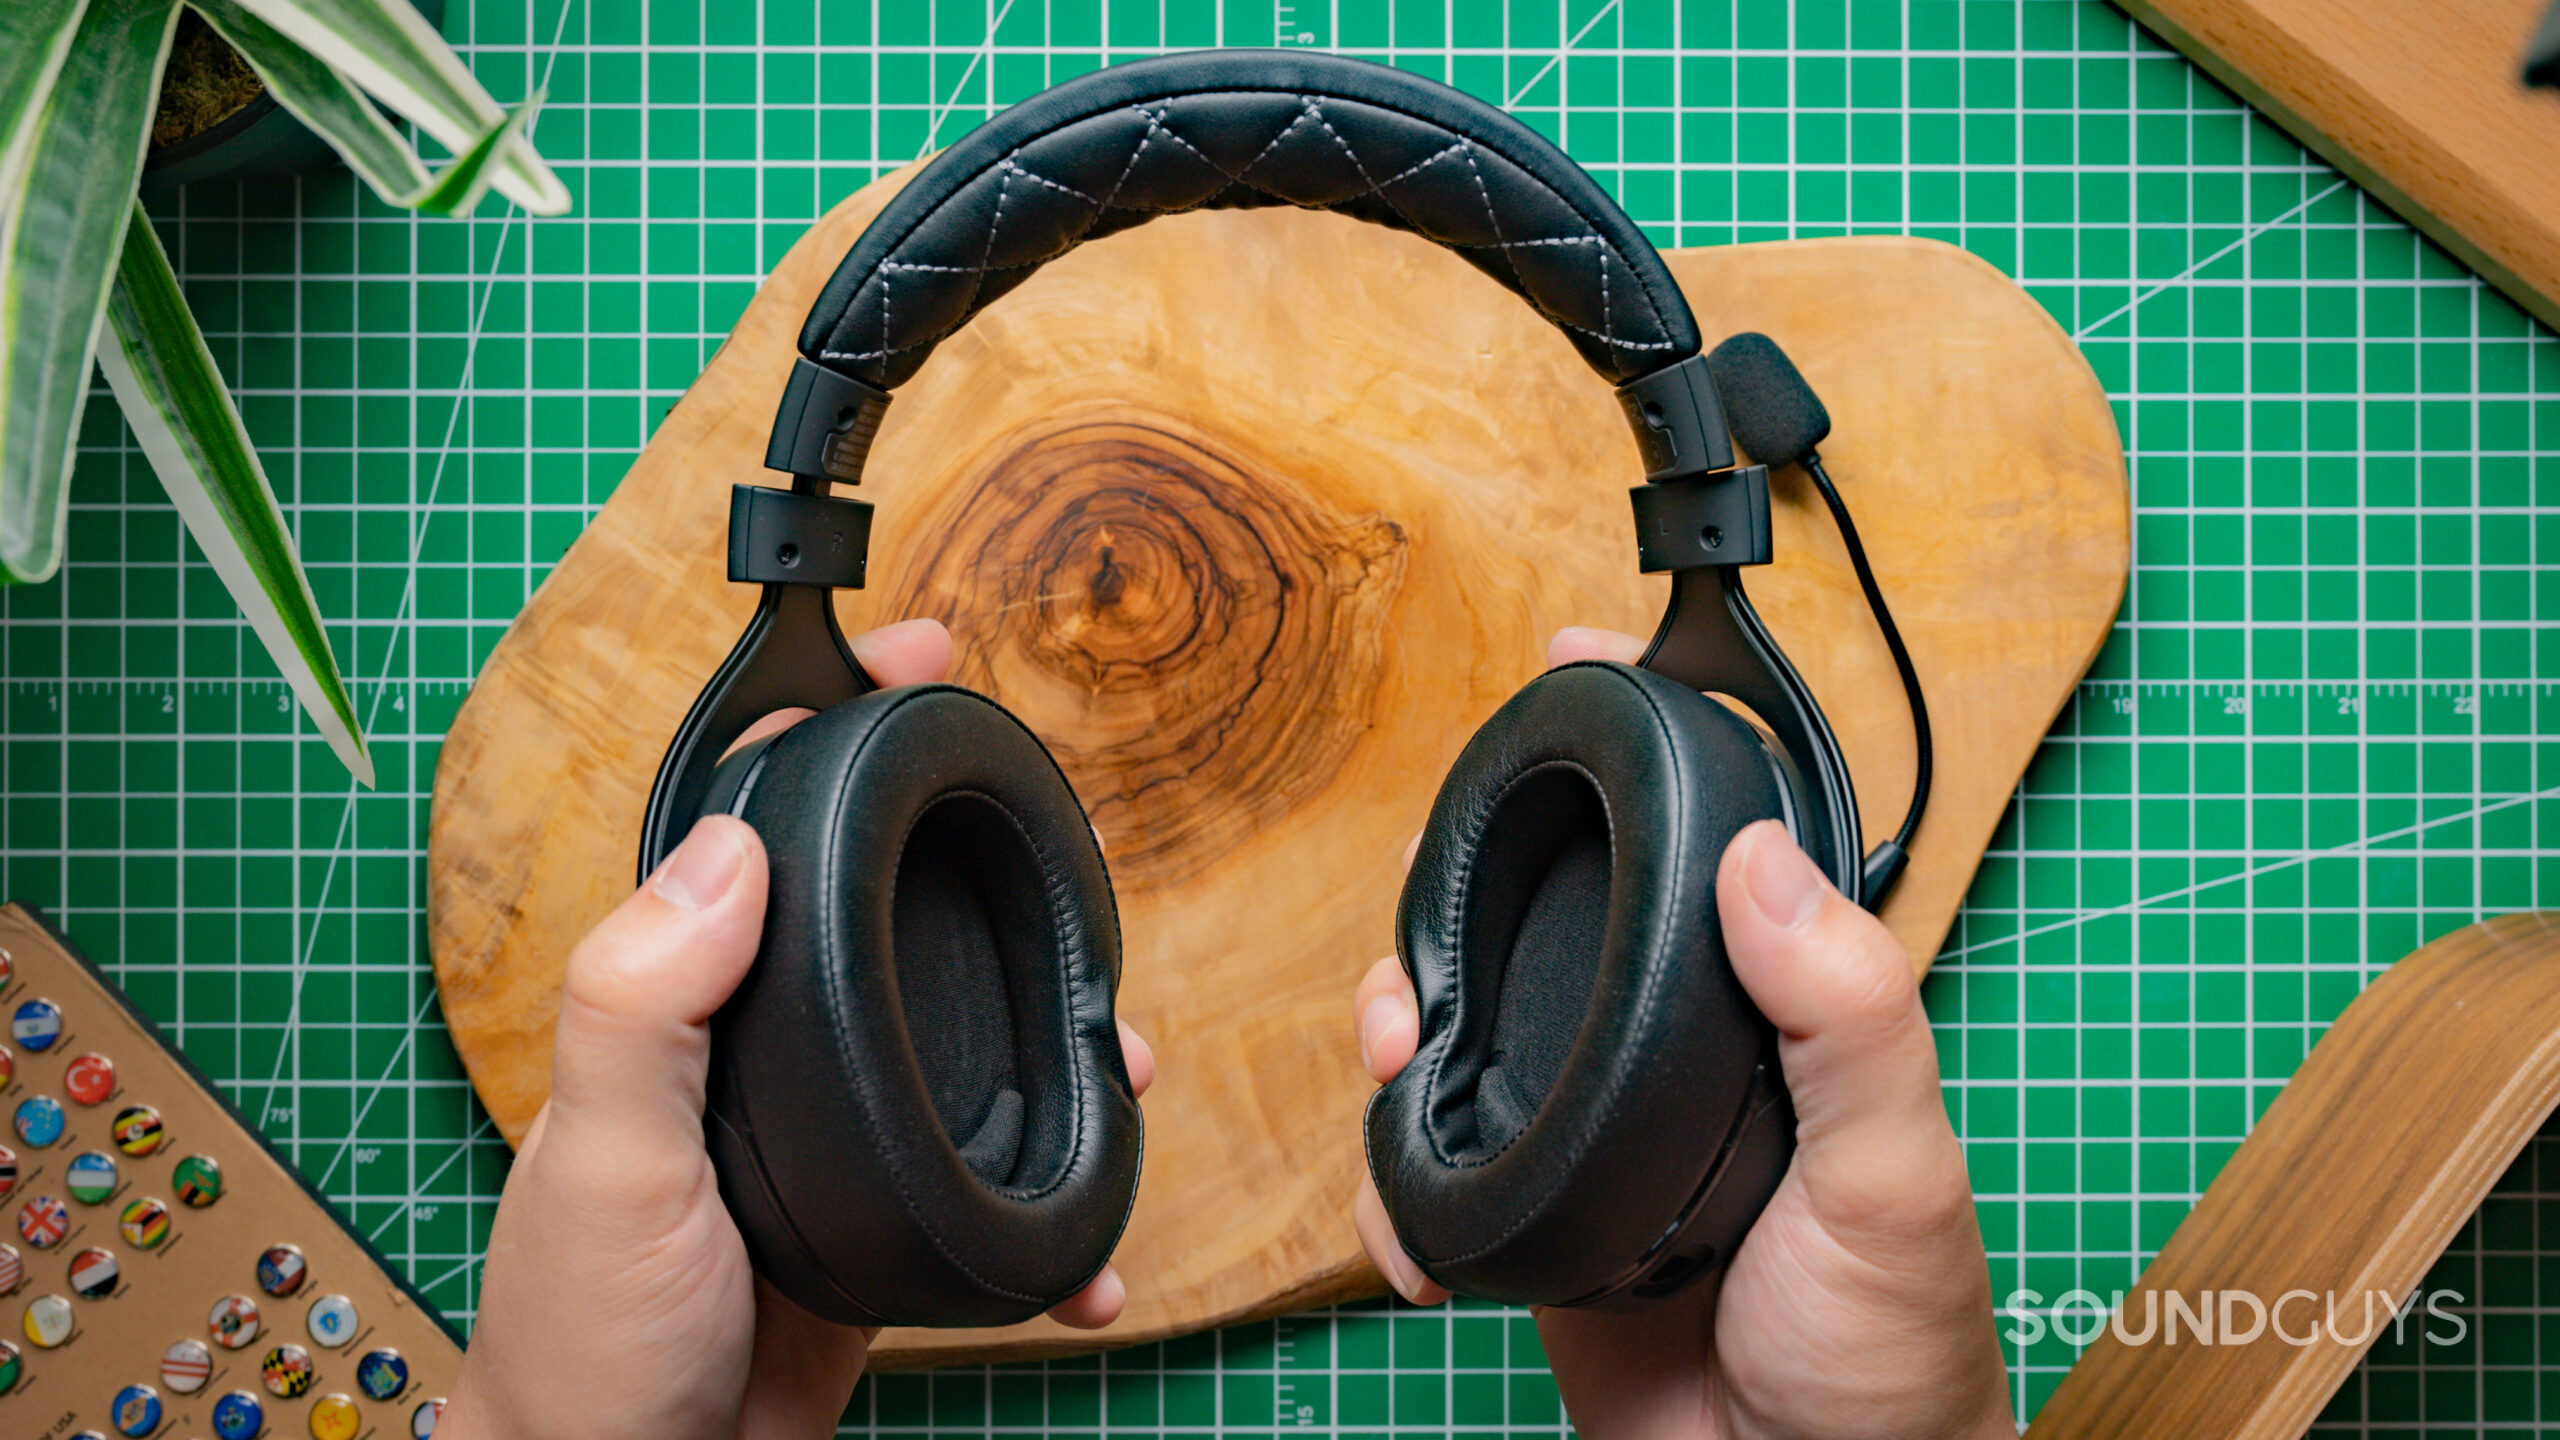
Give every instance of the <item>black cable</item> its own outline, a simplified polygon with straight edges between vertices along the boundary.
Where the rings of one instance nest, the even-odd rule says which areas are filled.
[[[1850,514],[1818,455],[1808,450],[1801,462],[1828,507],[1843,540],[1857,578],[1900,675],[1910,708],[1916,747],[1916,766],[1909,809],[1892,842],[1897,849],[1906,851],[1925,808],[1932,781],[1933,745],[1925,698],[1913,663],[1878,585]]]

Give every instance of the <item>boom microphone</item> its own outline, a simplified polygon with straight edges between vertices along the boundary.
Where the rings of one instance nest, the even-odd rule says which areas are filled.
[[[1734,437],[1755,462],[1773,469],[1800,464],[1816,487],[1836,522],[1857,578],[1903,682],[1914,728],[1915,776],[1909,808],[1896,834],[1866,857],[1860,899],[1870,910],[1879,905],[1907,863],[1907,850],[1925,809],[1932,780],[1933,746],[1925,698],[1915,668],[1882,593],[1845,504],[1814,448],[1830,435],[1831,419],[1817,394],[1774,340],[1755,331],[1729,337],[1711,352],[1707,362]]]
[[[1831,420],[1823,403],[1780,347],[1764,333],[1744,332],[1725,340],[1710,353],[1707,365],[1726,408],[1729,428],[1753,461],[1774,470],[1803,461],[1831,432]]]

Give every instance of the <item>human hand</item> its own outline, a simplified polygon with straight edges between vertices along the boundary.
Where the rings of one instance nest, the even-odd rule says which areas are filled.
[[[1782,1184],[1723,1275],[1636,1313],[1540,1307],[1535,1318],[1559,1388],[1579,1432],[1596,1440],[1748,1440],[1892,1435],[1907,1440],[2015,1440],[1986,1262],[1964,1162],[1943,1107],[1935,1049],[1908,956],[1879,921],[1833,889],[1774,820],[1746,828],[1724,854],[1717,880],[1718,907],[1737,979],[1780,1032],[1780,1060],[1798,1115],[1797,1150]],[[1371,968],[1354,997],[1362,1060],[1381,1085],[1412,1060],[1420,1031],[1413,990],[1392,955]],[[1403,1298],[1421,1305],[1445,1299],[1397,1242],[1373,1182],[1364,1175],[1354,1218],[1368,1255]],[[1635,662],[1645,647],[1635,637],[1575,627],[1550,644],[1550,666],[1589,658]]]
[[[442,1440],[599,1435],[767,1440],[832,1434],[877,1331],[836,1326],[806,1313],[753,1274],[741,1239],[720,1198],[702,1134],[710,1018],[743,978],[757,950],[766,896],[766,853],[752,828],[732,818],[704,819],[646,882],[577,946],[567,966],[556,1032],[552,1097],[530,1128],[504,1187],[488,1251],[477,1323],[451,1403],[438,1426]],[[885,687],[940,680],[949,672],[951,642],[938,622],[914,619],[852,640],[863,667]],[[1108,1266],[1085,1289],[1049,1312],[1064,1324],[1094,1329],[1118,1317],[1126,1292]],[[1142,1095],[1154,1077],[1150,1049],[1123,1023],[1119,1031],[1131,1084]],[[794,724],[806,711],[767,717],[748,738]]]

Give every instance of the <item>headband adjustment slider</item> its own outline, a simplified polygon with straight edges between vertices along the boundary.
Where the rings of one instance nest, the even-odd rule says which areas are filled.
[[[891,397],[890,393],[797,356],[768,443],[765,466],[811,480],[849,484],[859,483],[868,452]]]

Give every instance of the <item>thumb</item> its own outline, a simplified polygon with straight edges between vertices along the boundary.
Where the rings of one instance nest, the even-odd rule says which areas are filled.
[[[1836,1233],[1882,1239],[1885,1231],[1938,1226],[1953,1209],[1970,1210],[1971,1188],[1944,1109],[1934,1045],[1908,956],[1881,922],[1833,888],[1776,821],[1747,827],[1727,849],[1718,874],[1718,909],[1737,978],[1780,1033],[1780,1058],[1798,1115],[1797,1167],[1816,1211]]]
[[[733,817],[705,817],[632,895],[578,944],[567,964],[555,1038],[550,1125],[552,1133],[601,1127],[633,1140],[679,1137],[698,1150],[708,1050],[707,1022],[743,978],[758,948],[766,896],[766,856],[753,829]]]

